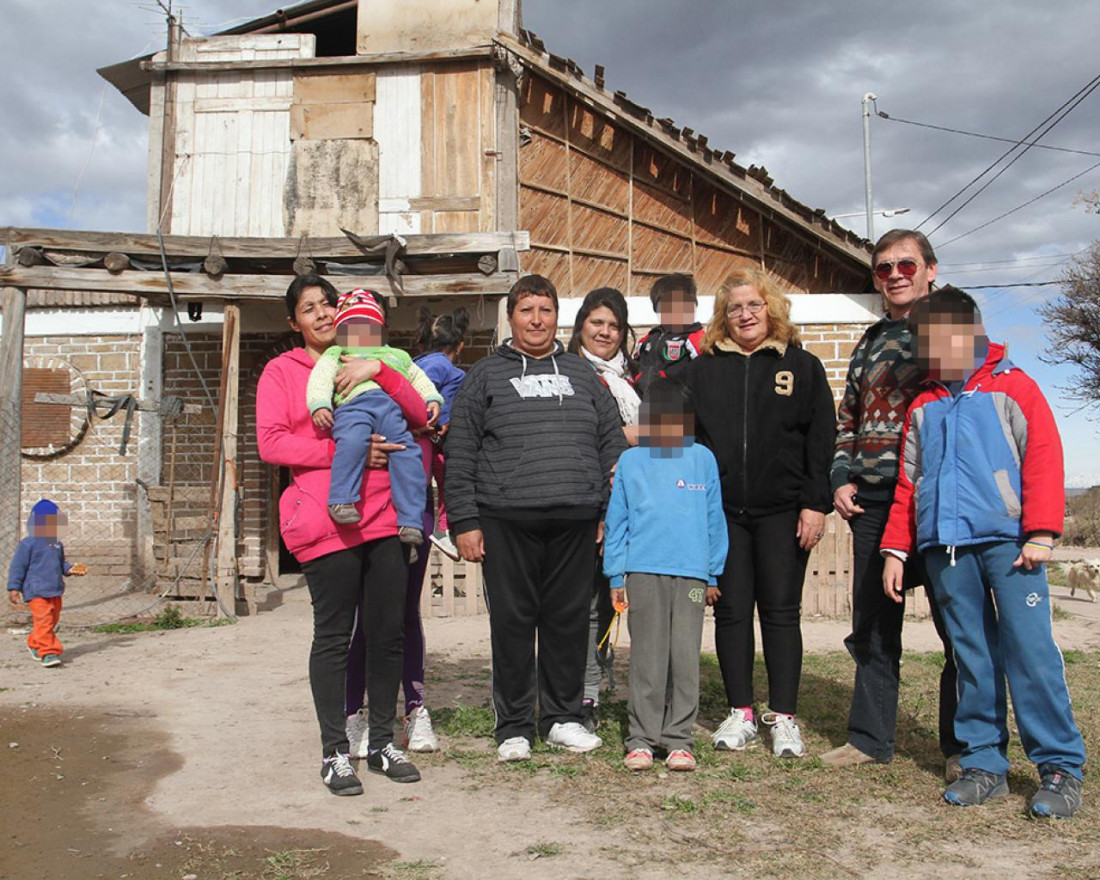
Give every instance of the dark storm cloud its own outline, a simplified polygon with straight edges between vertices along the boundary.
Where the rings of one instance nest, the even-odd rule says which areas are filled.
[[[545,0],[525,5],[525,22],[554,52],[575,58],[589,74],[596,62],[606,65],[609,89],[624,89],[635,100],[708,136],[711,145],[736,152],[740,161],[766,165],[778,184],[804,203],[836,213],[863,208],[863,169],[859,98],[867,91],[877,93],[879,108],[894,116],[1007,137],[1022,136],[1099,71],[1093,43],[1100,26],[1100,7],[1084,2],[1051,6],[1020,2],[960,5],[949,1],[917,4],[780,2],[767,4],[700,2],[672,4],[613,0],[596,4]],[[912,207],[905,220],[916,224],[998,156],[1009,145],[928,131],[875,118],[872,122],[875,204],[879,208]],[[1071,204],[1077,190],[1097,187],[1100,173],[1094,173],[1027,210],[945,249],[943,260],[972,260],[1033,250],[1042,244],[1035,227],[1078,248],[1096,235],[1096,224]],[[1033,150],[934,237],[943,242],[1005,211],[1086,168],[1097,159]],[[1046,143],[1085,149],[1098,148],[1099,91],[1049,134]],[[885,230],[890,222],[877,217],[876,228]],[[862,232],[862,219],[847,221]]]

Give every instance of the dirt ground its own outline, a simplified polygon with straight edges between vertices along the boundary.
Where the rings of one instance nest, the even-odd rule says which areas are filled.
[[[30,660],[13,618],[0,639],[0,765],[0,878],[331,878],[372,877],[426,880],[477,878],[623,878],[763,876],[928,877],[930,859],[944,858],[936,877],[998,877],[1026,866],[1071,866],[1061,876],[1100,877],[1094,830],[1098,810],[1087,804],[1081,823],[1042,828],[1019,815],[1030,785],[1026,764],[1014,775],[1012,804],[987,814],[974,810],[957,840],[941,803],[926,691],[934,681],[936,639],[929,622],[908,622],[905,642],[912,653],[902,674],[919,684],[905,693],[898,744],[913,753],[887,766],[830,773],[812,759],[780,769],[763,748],[731,762],[713,754],[701,755],[701,774],[635,778],[618,769],[618,753],[596,759],[539,752],[529,769],[498,766],[487,736],[489,638],[484,617],[428,620],[429,700],[445,732],[443,754],[418,759],[424,782],[406,787],[366,774],[364,797],[335,799],[320,784],[317,733],[305,671],[311,627],[308,598],[300,587],[268,595],[269,610],[234,625],[118,636],[62,629],[66,666],[44,670]],[[842,721],[852,672],[840,648],[848,627],[842,622],[806,621],[806,652],[821,655],[804,679],[803,725],[811,755],[843,741]],[[1076,659],[1070,673],[1100,668],[1100,606],[1055,587],[1057,639]],[[787,811],[763,809],[768,792],[801,788]],[[629,643],[624,626],[619,649],[623,671]],[[912,837],[923,816],[930,822],[928,835]],[[732,832],[708,834],[710,817]],[[713,650],[712,626],[708,618],[704,650]],[[814,712],[832,718],[815,730]],[[613,705],[622,725],[622,699]],[[904,782],[905,796],[890,793]]]

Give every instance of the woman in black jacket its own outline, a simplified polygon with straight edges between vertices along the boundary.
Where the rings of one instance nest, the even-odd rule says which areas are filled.
[[[692,391],[697,417],[697,436],[717,457],[730,542],[726,568],[719,581],[720,597],[715,606],[716,648],[731,711],[713,736],[715,748],[740,750],[758,738],[753,704],[754,606],[759,612],[769,684],[769,711],[760,719],[772,727],[772,752],[779,757],[802,757],[804,750],[794,717],[802,662],[801,597],[808,554],[823,536],[825,515],[831,508],[829,473],[835,434],[835,407],[824,369],[818,358],[801,348],[798,330],[790,321],[790,302],[766,272],[749,268],[729,276],[720,288],[703,343],[703,354],[684,371],[682,380]]]
[[[487,603],[489,607],[498,757],[501,761],[526,760],[535,736],[535,705],[538,698],[540,732],[548,744],[583,753],[603,744],[580,724],[589,611],[594,572],[592,561],[598,526],[607,501],[611,468],[626,446],[616,401],[586,361],[564,351],[557,339],[558,294],[549,280],[533,274],[520,279],[509,293],[506,306],[513,336],[470,369],[453,406],[447,445],[446,493],[450,523],[460,555],[468,562],[483,562]],[[535,639],[539,649],[536,672]]]

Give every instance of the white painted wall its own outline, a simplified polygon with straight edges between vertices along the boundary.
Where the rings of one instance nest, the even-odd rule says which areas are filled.
[[[379,234],[415,234],[421,232],[420,214],[411,210],[409,200],[422,195],[421,156],[421,82],[420,69],[412,65],[379,69],[376,76],[376,97],[374,123],[374,138],[379,148]]]
[[[798,324],[868,324],[878,320],[882,316],[881,297],[876,294],[790,294],[793,321]],[[658,325],[659,320],[648,296],[627,297],[629,318],[632,326],[647,327]],[[583,298],[560,298],[559,305],[559,328],[571,327],[581,306]],[[698,319],[705,323],[713,313],[714,296],[700,296],[697,311]]]

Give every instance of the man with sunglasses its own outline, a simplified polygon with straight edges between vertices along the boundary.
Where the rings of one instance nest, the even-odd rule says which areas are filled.
[[[883,559],[878,551],[897,480],[902,429],[909,405],[917,396],[924,377],[914,360],[907,318],[916,302],[927,295],[937,274],[937,261],[930,243],[922,233],[897,228],[880,237],[872,253],[874,287],[883,297],[886,315],[866,331],[853,352],[838,416],[838,431],[831,475],[835,511],[850,524],[853,536],[852,632],[844,642],[856,665],[855,683],[849,718],[847,743],[820,756],[827,766],[842,766],[891,761],[894,755],[904,604],[887,600],[882,589]],[[940,681],[939,738],[948,783],[958,778],[961,744],[955,739],[956,671],[941,617],[929,591],[936,630],[944,644],[945,662]],[[907,587],[924,582],[915,554],[906,578]]]

